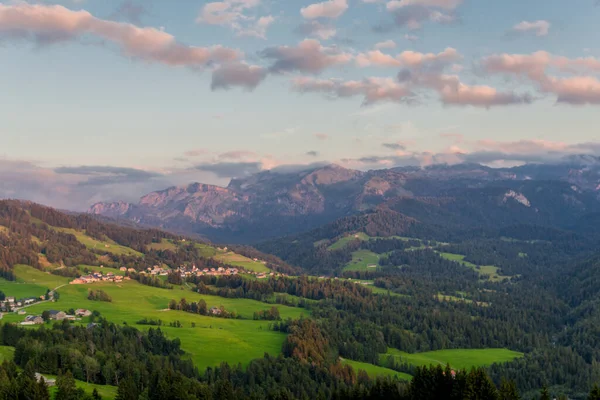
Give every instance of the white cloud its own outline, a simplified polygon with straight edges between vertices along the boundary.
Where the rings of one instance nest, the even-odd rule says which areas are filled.
[[[523,21],[513,26],[512,31],[514,33],[518,33],[522,34],[527,33],[531,33],[537,36],[544,36],[548,35],[551,25],[548,21],[542,20],[536,21]]]
[[[329,0],[324,2],[312,4],[308,6],[301,9],[300,12],[303,17],[307,19],[326,18],[335,19],[339,17],[345,13],[348,8],[347,0]]]

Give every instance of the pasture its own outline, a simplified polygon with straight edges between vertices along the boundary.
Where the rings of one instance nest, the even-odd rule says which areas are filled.
[[[380,256],[368,250],[359,250],[352,253],[352,260],[344,267],[344,271],[365,271],[370,270],[374,271],[378,265]],[[368,267],[370,266],[376,266],[374,267]]]
[[[78,241],[90,249],[98,250],[117,255],[128,255],[141,257],[144,255],[128,247],[122,246],[109,239],[103,241],[97,240],[87,235],[83,232],[68,228],[62,228],[52,227],[54,230],[74,235]]]
[[[70,279],[53,275],[25,266],[17,266],[14,271],[20,279],[50,288],[66,285],[57,290],[61,297],[54,303],[42,303],[33,305],[27,308],[28,314],[40,314],[45,310],[51,309],[64,310],[82,308],[99,311],[102,316],[115,323],[132,325],[143,331],[151,327],[147,325],[136,325],[136,322],[144,318],[164,321],[161,328],[171,339],[180,338],[183,351],[187,352],[200,370],[217,365],[223,361],[233,364],[241,363],[246,364],[253,359],[263,357],[264,353],[275,355],[280,353],[286,335],[269,330],[269,321],[256,321],[252,320],[254,311],[269,309],[272,305],[249,299],[232,299],[195,293],[183,286],[178,286],[169,290],[142,285],[135,281],[125,281],[121,283],[102,282],[86,285],[67,285]],[[223,306],[226,310],[234,312],[245,319],[227,319],[205,316],[180,311],[166,310],[171,299],[179,300],[184,297],[188,302],[205,300],[209,308]],[[305,309],[277,305],[283,319],[290,318],[296,319],[303,315],[309,315]],[[112,299],[112,303],[87,300],[88,289],[103,289]],[[3,322],[22,322],[24,316],[11,313],[4,316]],[[169,322],[181,321],[182,328],[169,327]],[[85,317],[82,323],[88,322]]]
[[[510,279],[510,276],[503,276],[498,273],[498,267],[494,266],[478,266],[470,262],[463,260],[467,257],[464,255],[450,253],[440,252],[438,254],[442,257],[448,260],[457,262],[464,266],[468,267],[478,272],[481,277],[485,279],[489,280],[493,282],[499,282],[505,279]]]
[[[442,350],[411,354],[400,351],[396,349],[391,348],[379,357],[384,366],[390,356],[398,363],[407,363],[416,366],[443,365],[449,364],[452,368],[457,370],[468,369],[490,365],[494,363],[501,363],[508,362],[523,356],[524,354],[506,349],[493,348],[491,349],[458,349]]]
[[[222,262],[231,265],[244,268],[249,271],[262,272],[270,272],[269,268],[266,267],[266,265],[259,261],[255,261],[251,259],[236,253],[232,252],[222,252],[212,257],[214,260]]]
[[[328,250],[338,250],[343,248],[350,242],[356,240],[368,241],[370,238],[367,234],[360,232],[358,233],[349,235],[342,238],[337,241],[330,246],[329,245]]]
[[[365,371],[369,377],[374,378],[378,376],[395,376],[399,379],[409,381],[413,378],[411,375],[405,373],[399,372],[383,367],[367,363],[344,359],[342,359],[342,363],[352,366],[355,372],[357,373],[361,370]]]

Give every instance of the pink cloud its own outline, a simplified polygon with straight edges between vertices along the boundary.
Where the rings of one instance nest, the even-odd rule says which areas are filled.
[[[357,65],[361,67],[375,66],[390,67],[396,67],[419,68],[434,66],[443,67],[462,58],[462,57],[455,48],[447,48],[438,54],[432,53],[423,53],[411,51],[405,51],[399,54],[395,57],[384,53],[379,50],[370,51],[366,53],[359,54],[356,58]]]
[[[326,18],[336,19],[342,15],[348,8],[347,0],[331,0],[320,3],[312,4],[308,6],[301,9],[300,12],[303,17],[307,19]]]
[[[329,139],[329,135],[328,135],[324,133],[315,133],[314,137],[320,140],[325,140]]]
[[[213,62],[226,62],[234,60],[241,56],[241,52],[220,46],[206,47],[196,47],[179,44],[172,35],[154,28],[141,28],[131,24],[98,19],[86,11],[73,11],[59,5],[35,5],[23,3],[12,5],[6,5],[0,4],[0,33],[31,39],[39,43],[44,43],[59,40],[72,40],[84,35],[90,34],[112,42],[120,46],[124,54],[152,62],[175,66],[201,67]]]
[[[390,78],[371,77],[360,80],[344,81],[332,79],[317,79],[305,77],[301,77],[293,80],[293,89],[301,93],[312,92],[317,92],[322,93],[332,98],[342,98],[359,96],[363,96],[363,104],[366,105],[384,101],[401,102],[407,102],[412,96],[411,90]]]
[[[535,21],[523,21],[513,26],[512,31],[514,33],[532,33],[536,36],[544,36],[548,35],[551,25],[548,21],[542,20]]]
[[[305,39],[295,47],[283,46],[268,48],[262,51],[261,55],[265,58],[274,60],[273,64],[270,68],[271,72],[284,72],[297,71],[315,74],[320,72],[327,68],[337,65],[346,64],[352,59],[352,55],[345,53],[334,47],[326,47],[321,45],[319,41],[312,39]]]
[[[413,6],[427,7],[436,8],[449,9],[449,10],[457,8],[458,6],[462,4],[463,0],[392,0],[387,3],[387,10],[393,10],[404,7]]]

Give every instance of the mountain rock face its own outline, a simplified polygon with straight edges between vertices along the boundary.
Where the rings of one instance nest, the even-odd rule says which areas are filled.
[[[248,242],[307,230],[342,217],[356,214],[385,205],[411,218],[430,220],[434,214],[439,218],[461,218],[457,210],[471,209],[465,215],[470,218],[475,214],[509,214],[519,218],[539,220],[548,217],[558,220],[580,217],[586,213],[600,211],[600,159],[572,158],[557,165],[528,165],[507,169],[496,169],[476,164],[419,168],[411,167],[363,172],[332,165],[297,172],[265,171],[242,179],[233,179],[227,187],[222,187],[197,183],[182,187],[173,187],[143,196],[137,204],[119,202],[94,204],[90,209],[90,213],[176,230],[204,234],[219,240]],[[562,212],[565,218],[557,218],[552,212]]]

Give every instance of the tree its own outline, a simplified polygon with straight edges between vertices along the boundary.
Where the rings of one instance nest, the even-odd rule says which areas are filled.
[[[548,389],[546,385],[544,385],[540,392],[540,400],[551,400],[551,397]]]
[[[94,388],[93,392],[92,393],[92,399],[95,400],[101,400],[102,398],[99,394],[97,388]]]
[[[135,383],[131,377],[126,377],[128,378],[122,379],[118,387],[117,395],[115,400],[123,400],[138,399],[140,393]]]
[[[502,379],[499,389],[499,400],[520,400],[521,398],[517,389],[515,382],[512,380],[508,381],[504,379]]]
[[[596,384],[591,391],[588,397],[588,400],[600,400],[600,387]]]
[[[50,312],[47,310],[46,310],[42,312],[41,316],[44,321],[48,321],[50,318]]]
[[[19,376],[17,380],[19,395],[18,400],[27,400],[38,399],[37,394],[38,388],[36,382],[33,363],[32,361],[29,361],[26,366],[23,372]]]
[[[57,391],[55,396],[55,400],[77,400],[79,397],[79,392],[77,389],[74,377],[70,371],[68,371],[64,374],[59,374],[56,380]]]

